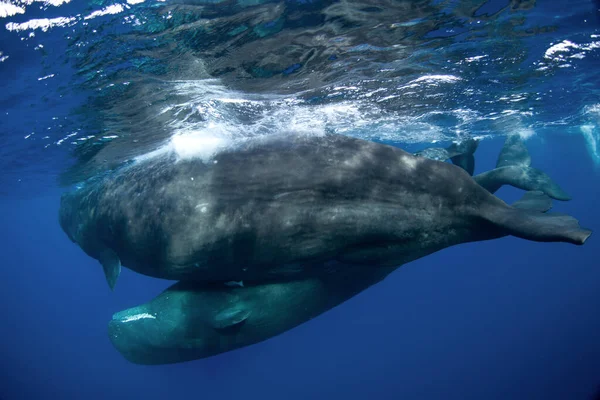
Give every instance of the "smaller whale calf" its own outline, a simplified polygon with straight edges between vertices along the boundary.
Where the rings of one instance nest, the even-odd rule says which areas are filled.
[[[321,277],[283,282],[271,282],[232,287],[227,285],[185,281],[176,283],[150,302],[115,314],[108,326],[109,338],[117,350],[129,361],[137,364],[152,365],[178,363],[212,356],[263,341],[289,330],[327,311],[384,278],[393,268],[367,270],[363,268],[338,265],[340,272]]]

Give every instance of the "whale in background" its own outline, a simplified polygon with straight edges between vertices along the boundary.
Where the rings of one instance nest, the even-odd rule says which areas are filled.
[[[468,139],[457,143],[453,143],[447,147],[430,147],[414,153],[414,155],[438,161],[443,161],[450,160],[453,164],[458,166],[465,170],[469,175],[473,175],[475,167],[475,163],[474,154],[478,147],[479,143],[479,139]]]
[[[504,185],[508,185],[528,191],[542,191],[555,200],[567,201],[572,198],[544,172],[531,166],[531,158],[528,150],[521,136],[517,134],[507,135],[503,148],[498,157],[495,169],[474,176],[474,180],[493,194]],[[454,143],[447,147],[430,147],[413,154],[439,161],[450,160],[454,164],[464,169],[473,176],[475,165],[474,153],[477,149],[479,141],[474,139],[469,139],[459,143]]]
[[[565,191],[544,172],[538,169],[531,167],[531,159],[529,152],[522,139],[518,134],[507,136],[503,147],[498,157],[495,169],[474,176],[475,181],[493,194],[504,185],[508,185],[528,191],[542,191],[550,197],[557,200],[566,201],[572,199]]]

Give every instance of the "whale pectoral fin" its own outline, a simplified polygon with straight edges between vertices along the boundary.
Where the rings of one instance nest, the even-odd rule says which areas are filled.
[[[109,249],[104,249],[100,254],[98,259],[102,265],[106,280],[111,290],[113,290],[120,275],[121,269],[121,264],[119,259],[115,252]]]
[[[524,194],[522,198],[515,202],[511,204],[513,207],[525,210],[537,211],[542,213],[546,212],[552,208],[552,202],[551,198],[544,193],[540,191],[529,191]]]
[[[244,308],[238,307],[233,307],[224,310],[218,313],[215,317],[213,323],[213,328],[220,331],[228,330],[235,327],[238,327],[247,320],[251,313],[251,311]]]

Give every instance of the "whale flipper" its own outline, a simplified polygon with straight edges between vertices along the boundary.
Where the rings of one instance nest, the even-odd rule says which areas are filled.
[[[241,308],[238,304],[238,306],[226,309],[218,313],[215,317],[213,323],[213,327],[217,330],[226,330],[238,326],[248,319],[251,313],[249,309]]]
[[[109,249],[105,249],[99,254],[98,259],[101,264],[102,265],[106,280],[111,290],[113,290],[120,275],[121,269],[121,265],[120,261],[118,257],[115,252]]]
[[[550,197],[540,191],[529,191],[524,194],[522,198],[515,202],[511,204],[513,207],[521,209],[542,212],[542,213],[546,212],[552,208],[552,201]]]
[[[529,191],[540,191],[546,194],[553,199],[565,201],[572,199],[565,191],[544,172],[535,168],[530,167],[531,159],[526,147],[521,138],[517,135],[512,135],[507,137],[503,148],[498,158],[496,168],[473,177],[476,182],[491,193],[494,193],[504,185],[510,185],[517,188]]]

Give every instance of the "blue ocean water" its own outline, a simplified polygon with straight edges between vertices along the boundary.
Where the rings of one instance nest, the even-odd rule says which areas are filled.
[[[284,399],[592,399],[600,384],[600,320],[595,306],[600,302],[596,236],[582,246],[559,243],[535,243],[512,237],[451,247],[401,267],[387,279],[319,317],[267,341],[207,359],[181,364],[149,367],[130,364],[111,346],[105,327],[114,312],[149,301],[171,283],[138,275],[125,268],[114,292],[109,291],[98,264],[67,239],[57,222],[60,194],[79,181],[131,160],[170,148],[182,156],[210,157],[221,145],[286,130],[316,134],[331,132],[384,142],[412,150],[470,137],[483,139],[476,153],[476,173],[492,169],[507,133],[524,137],[535,167],[545,171],[574,198],[568,202],[555,202],[554,210],[575,216],[583,226],[598,230],[600,215],[595,209],[600,177],[600,14],[598,2],[500,1],[144,1],[45,1],[0,1],[0,167],[1,274],[0,349],[0,399],[241,398]],[[508,202],[518,199],[522,192],[506,187],[496,194]]]

